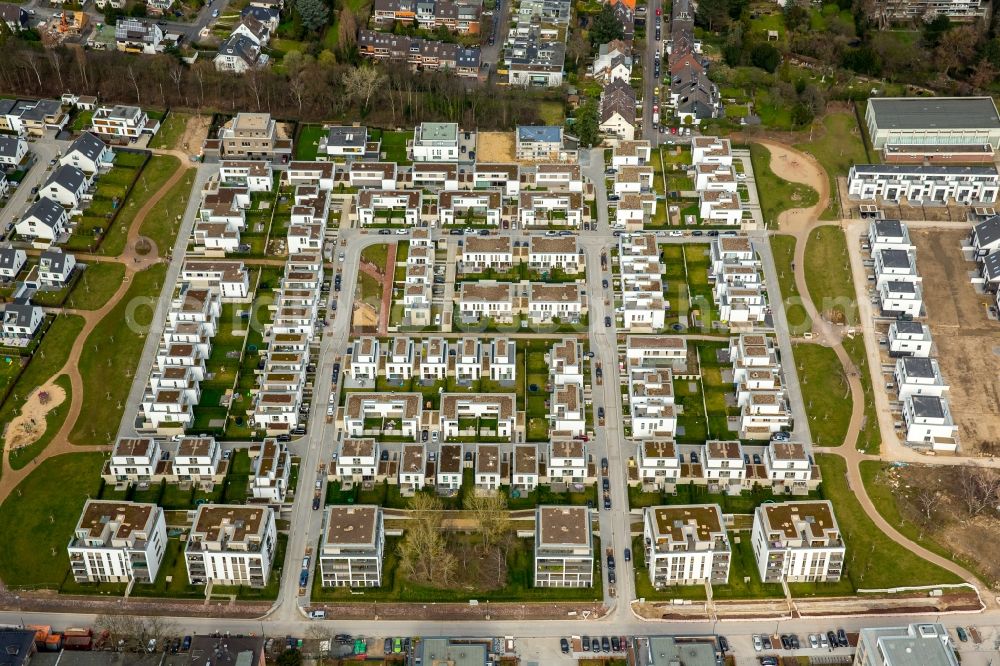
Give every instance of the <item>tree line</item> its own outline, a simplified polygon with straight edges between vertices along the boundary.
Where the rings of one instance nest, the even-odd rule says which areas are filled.
[[[120,103],[208,112],[264,111],[282,119],[312,122],[335,120],[362,120],[376,126],[403,126],[425,121],[448,121],[479,129],[508,129],[517,124],[540,123],[539,101],[563,99],[561,91],[529,91],[466,80],[444,72],[416,73],[403,66],[341,63],[330,50],[315,56],[294,51],[287,54],[280,67],[252,70],[240,75],[217,71],[209,58],[202,58],[189,65],[174,54],[138,55],[85,49],[78,45],[64,45],[49,49],[9,34],[0,41],[4,54],[4,66],[0,68],[0,93],[18,96],[56,97],[67,91],[98,96],[102,103]]]

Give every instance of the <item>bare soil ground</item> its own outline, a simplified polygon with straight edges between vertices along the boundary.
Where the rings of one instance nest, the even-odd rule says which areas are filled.
[[[22,408],[21,413],[10,422],[4,435],[5,447],[11,451],[31,444],[44,434],[46,427],[46,415],[65,400],[65,391],[59,386],[53,382],[49,382],[36,390],[30,395]],[[41,393],[46,393],[48,398],[46,403],[42,404],[40,397]]]
[[[514,162],[515,148],[514,136],[512,132],[479,132],[477,138],[477,160],[481,162]]]
[[[814,189],[819,195],[819,202],[811,208],[794,208],[782,212],[778,221],[782,232],[797,233],[805,229],[825,207],[829,192],[829,182],[821,166],[809,155],[780,143],[761,141],[771,154],[770,168],[775,175],[786,181],[804,184]]]
[[[199,150],[206,139],[211,125],[211,117],[206,115],[197,115],[190,118],[185,131],[179,139],[175,148],[186,152],[190,152],[194,150]]]
[[[959,428],[959,443],[967,453],[986,453],[994,451],[1000,441],[1000,375],[1000,325],[987,317],[987,307],[992,300],[970,283],[970,272],[975,270],[975,264],[965,260],[960,249],[967,234],[967,230],[911,230],[911,239],[917,248],[917,266],[923,278],[924,303],[942,374],[950,387],[949,400],[952,413]]]
[[[356,303],[353,315],[352,325],[356,327],[375,327],[378,323],[378,314],[374,307],[369,304],[363,303]]]
[[[1000,547],[1000,517],[994,503],[977,515],[971,516],[964,500],[968,467],[910,465],[902,468],[890,468],[882,472],[884,482],[892,491],[901,517],[926,532],[930,538],[955,552],[960,558],[973,562],[978,570],[989,580],[1000,580],[1000,558],[995,557]],[[991,475],[996,480],[1000,472],[978,468],[975,473]]]
[[[840,199],[844,207],[843,218],[856,219],[860,217],[860,206],[864,204],[869,205],[876,203],[886,219],[915,220],[953,221],[961,222],[967,220],[968,207],[959,205],[937,206],[928,206],[910,205],[905,202],[899,204],[889,201],[864,201],[852,200],[848,194],[847,177],[837,177],[837,183]]]

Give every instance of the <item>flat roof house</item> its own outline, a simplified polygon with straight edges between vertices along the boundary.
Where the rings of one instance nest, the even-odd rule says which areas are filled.
[[[852,165],[848,177],[848,194],[852,199],[869,200],[881,200],[897,202],[905,198],[910,205],[930,203],[947,204],[953,201],[960,205],[990,204],[995,202],[1000,184],[1000,175],[994,165],[962,166],[911,164]]]
[[[853,666],[959,666],[960,663],[948,631],[941,623],[924,623],[895,627],[862,628],[860,631]]]
[[[220,128],[216,139],[210,139],[206,142],[204,150],[207,154],[216,152],[224,159],[262,159],[269,160],[290,158],[292,150],[292,140],[279,136],[277,122],[267,113],[240,112]]]
[[[835,582],[840,579],[843,568],[845,549],[830,501],[823,500],[760,505],[755,511],[751,539],[760,577],[763,582]]]
[[[252,448],[251,453],[257,452],[252,460],[251,491],[254,498],[267,501],[271,503],[283,503],[289,484],[291,465],[291,456],[286,445],[272,438],[264,439],[260,446]]]
[[[636,477],[632,477],[630,468],[630,479],[635,478],[646,490],[661,491],[672,491],[679,478],[680,474],[680,460],[675,443],[671,440],[647,439],[636,443]]]
[[[658,589],[675,585],[727,584],[729,577],[731,550],[720,507],[716,505],[647,506],[643,512],[643,525],[646,564],[650,582]]]
[[[361,126],[332,126],[327,129],[327,134],[320,139],[319,152],[332,157],[356,158],[363,158],[365,154],[368,134],[367,127]]]
[[[910,240],[907,225],[896,219],[878,219],[870,222],[867,238],[869,243],[869,248],[872,254],[885,249],[891,249],[907,251],[915,249]]]
[[[526,492],[531,492],[539,485],[539,454],[537,445],[530,443],[520,443],[514,445],[512,459],[511,488]]]
[[[349,487],[356,483],[374,481],[378,472],[380,449],[378,442],[372,438],[361,438],[345,437],[339,444],[336,463],[335,474],[343,486]]]
[[[379,587],[381,582],[384,541],[382,507],[374,505],[330,506],[326,510],[323,538],[318,554],[321,585],[325,587]]]
[[[87,500],[68,547],[68,551],[73,578],[78,582],[154,583],[166,548],[167,538],[163,509],[154,504]]]
[[[897,357],[909,355],[924,357],[929,356],[933,345],[930,329],[927,325],[919,322],[900,320],[895,320],[889,325],[888,338],[889,357]]]
[[[347,437],[355,438],[359,437],[387,435],[391,436],[416,437],[419,433],[422,420],[422,395],[418,393],[349,393],[344,408],[344,425]]]
[[[789,442],[779,442],[772,440],[768,444],[764,451],[763,462],[766,474],[775,492],[789,491],[795,494],[801,494],[818,484],[818,467],[814,466],[805,446],[799,443]]]
[[[402,448],[398,470],[398,483],[403,494],[409,494],[426,486],[427,472],[427,459],[425,447],[422,443],[404,443]]]
[[[559,126],[538,126],[518,125],[515,131],[515,158],[520,161],[560,161],[564,158],[561,155],[563,148],[563,128]]]
[[[442,439],[447,440],[457,437],[472,436],[477,437],[481,436],[512,439],[515,426],[517,422],[517,409],[515,394],[495,393],[467,394],[463,393],[441,393],[440,418]]]
[[[929,395],[911,395],[903,399],[903,407],[902,411],[905,428],[905,441],[909,444],[929,446],[936,450],[955,450],[957,446],[956,439],[958,430],[951,413],[949,403],[945,397]]]
[[[536,587],[589,587],[593,586],[594,558],[590,509],[585,507],[565,506],[539,506],[536,510],[534,583]]]
[[[459,128],[457,123],[423,122],[415,128],[414,136],[410,149],[412,160],[416,162],[456,162],[459,158]]]
[[[274,514],[272,508],[242,506],[203,504],[197,508],[185,550],[185,557],[189,583],[193,585],[212,583],[218,585],[243,585],[258,588],[265,587],[269,580],[277,539]]]

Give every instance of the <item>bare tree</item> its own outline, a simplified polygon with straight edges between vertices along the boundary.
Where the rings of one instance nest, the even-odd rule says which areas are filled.
[[[468,496],[465,503],[465,508],[473,513],[478,524],[482,539],[482,547],[484,552],[490,550],[510,528],[510,520],[505,496],[497,491],[487,493],[473,493]]]
[[[127,73],[130,80],[135,90],[136,98],[136,104],[141,104],[141,95],[138,80],[133,67],[131,63],[127,67]]]
[[[372,95],[385,83],[385,75],[374,67],[365,66],[349,69],[342,79],[348,97],[362,100],[362,108],[367,110]]]
[[[159,642],[176,633],[176,629],[172,623],[162,617],[143,617],[131,615],[120,615],[104,614],[97,617],[94,622],[98,628],[108,632],[111,644],[122,650],[146,651],[152,638]]]
[[[341,51],[346,53],[357,44],[358,25],[356,17],[349,8],[345,7],[341,11],[339,16],[338,35],[338,44]]]
[[[410,501],[411,519],[408,524],[405,537],[399,546],[400,564],[407,577],[414,581],[445,587],[453,581],[457,566],[456,557],[447,549],[447,543],[441,531],[442,515],[442,504],[439,497],[425,493],[417,493]]]
[[[914,500],[920,512],[922,517],[927,524],[931,524],[934,512],[942,500],[940,493],[933,489],[924,487],[918,490]]]

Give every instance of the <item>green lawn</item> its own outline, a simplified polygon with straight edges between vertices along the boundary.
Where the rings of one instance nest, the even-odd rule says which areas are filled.
[[[879,453],[881,442],[881,434],[875,409],[871,378],[863,336],[857,334],[852,338],[846,336],[843,340],[843,346],[858,369],[864,395],[865,402],[864,417],[861,430],[856,443],[857,448],[864,450],[866,453],[875,455]]]
[[[413,131],[383,131],[381,134],[381,151],[386,154],[385,160],[395,162],[401,165],[407,165],[411,164],[411,160],[407,159],[406,148],[407,141],[413,138]]]
[[[154,212],[147,216],[143,222],[139,231],[140,235],[148,237],[154,242],[161,257],[165,257],[173,247],[190,196],[196,170],[192,168],[187,168],[183,177],[172,186],[157,205]],[[157,159],[161,156],[155,156],[153,160]],[[175,167],[180,168],[179,162]]]
[[[74,443],[100,445],[112,441],[118,429],[125,403],[145,340],[154,305],[162,287],[166,269],[166,264],[159,264],[135,275],[127,292],[121,300],[96,327],[88,338],[79,365],[84,383],[81,418],[75,423],[70,438]],[[137,309],[134,303],[148,302]]]
[[[849,384],[843,368],[833,349],[818,344],[801,343],[793,345],[796,366],[814,443],[820,446],[840,446],[844,441],[850,422],[852,403]]]
[[[173,149],[194,152],[195,147],[178,145],[181,138],[192,116],[191,114],[182,113],[171,111],[167,117],[162,121],[159,131],[150,139],[148,147],[152,149]]]
[[[102,482],[99,476],[105,457],[102,453],[74,453],[51,458],[41,463],[0,506],[0,530],[5,536],[5,545],[0,551],[0,575],[7,586],[17,588],[57,588],[63,580],[69,565],[66,547],[87,497],[98,497]]]
[[[713,599],[756,599],[768,597],[783,597],[784,593],[780,584],[765,584],[761,581],[751,543],[750,531],[729,532],[732,553],[729,578],[729,584],[713,586]]]
[[[54,320],[18,381],[0,409],[0,423],[7,423],[19,413],[24,401],[30,392],[50,379],[66,362],[73,344],[83,327],[84,321],[80,316],[60,315]]]
[[[842,458],[833,454],[816,454],[816,460],[822,472],[824,494],[833,502],[836,517],[847,548],[845,560],[845,573],[855,588],[884,589],[900,586],[919,586],[962,582],[959,577],[928,562],[908,551],[878,529],[865,513],[857,499],[855,491],[849,487],[846,478],[846,465]]]
[[[80,111],[74,119],[71,125],[71,131],[76,132],[83,132],[91,127],[93,115],[93,111]]]
[[[372,263],[384,273],[386,269],[388,258],[388,252],[389,248],[388,244],[378,244],[367,247],[361,252],[361,259],[366,260]]]
[[[750,149],[753,168],[764,221],[770,227],[776,227],[779,213],[794,208],[805,208],[815,205],[818,200],[818,193],[807,185],[789,182],[778,177],[770,168],[770,151],[764,146],[757,144],[751,144]]]
[[[65,400],[46,414],[46,429],[35,442],[27,446],[12,451],[10,455],[10,464],[13,469],[20,469],[25,466],[45,449],[62,426],[72,402],[71,382],[67,375],[60,375],[54,382],[63,389],[66,395]]]
[[[809,141],[793,146],[812,155],[818,160],[827,173],[831,189],[830,203],[827,208],[821,215],[821,219],[838,219],[841,215],[837,193],[836,178],[840,176],[846,176],[852,165],[870,163],[865,151],[863,140],[854,114],[848,110],[827,114],[821,122],[825,130],[818,136]]]
[[[786,235],[771,235],[770,240],[774,261],[779,280],[779,285],[784,305],[789,332],[794,335],[800,332],[810,331],[812,327],[811,319],[801,302],[801,296],[798,291],[792,267],[794,259],[796,240],[794,236]]]
[[[829,226],[813,229],[808,238],[805,253],[806,282],[813,302],[819,312],[834,321],[854,325],[858,321],[856,297],[846,245],[846,239],[842,228]]]
[[[167,155],[156,155],[149,160],[139,177],[127,201],[125,201],[113,225],[108,231],[99,248],[102,255],[117,256],[124,252],[128,231],[135,216],[145,204],[163,185],[180,166],[180,162],[177,158]],[[116,163],[125,155],[120,153],[116,157]],[[158,218],[159,214],[154,214],[150,219]]]
[[[121,284],[125,273],[125,266],[119,263],[103,262],[94,261],[86,267],[66,301],[65,306],[69,308],[84,310],[97,310],[104,306],[117,290]]]
[[[319,125],[306,124],[301,126],[299,132],[295,145],[295,159],[312,161],[316,159],[318,151],[318,145],[319,141],[326,133],[323,127]]]

